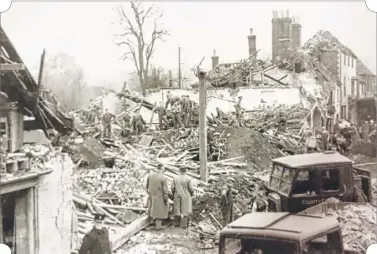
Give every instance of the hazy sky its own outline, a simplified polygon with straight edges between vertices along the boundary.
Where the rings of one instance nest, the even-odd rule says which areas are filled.
[[[344,44],[353,50],[372,71],[376,71],[376,14],[369,11],[366,7],[364,2],[351,3],[347,2],[279,3],[236,2],[220,3],[211,2],[183,3],[162,2],[157,4],[164,12],[164,26],[171,34],[165,42],[157,44],[157,51],[153,60],[153,64],[172,70],[176,72],[178,64],[178,47],[181,47],[183,68],[186,73],[205,56],[204,67],[210,68],[212,52],[215,48],[220,58],[220,62],[231,62],[248,57],[247,36],[251,27],[257,36],[257,48],[261,50],[261,55],[271,55],[271,22],[273,10],[289,10],[291,16],[299,16],[302,27],[302,41],[304,42],[320,30],[328,30]],[[27,65],[31,67],[38,65],[43,48],[49,53],[65,52],[76,57],[77,62],[84,67],[87,78],[92,85],[100,85],[106,80],[110,82],[120,82],[133,68],[132,63],[119,60],[122,50],[114,45],[114,35],[117,27],[113,23],[116,18],[113,9],[118,3],[81,3],[41,2],[37,3],[13,2],[11,9],[6,13],[2,15],[2,25]]]

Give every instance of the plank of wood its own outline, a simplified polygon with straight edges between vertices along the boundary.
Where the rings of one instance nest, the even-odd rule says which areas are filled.
[[[131,224],[127,225],[126,230],[119,236],[114,237],[114,239],[111,239],[112,246],[112,250],[115,251],[122,246],[134,235],[148,226],[150,221],[148,215],[143,215],[137,219],[132,222]]]
[[[6,63],[8,64],[3,63],[5,64],[0,64],[0,70],[3,71],[11,71],[20,70],[24,70],[25,68],[24,64],[18,63]]]
[[[227,162],[235,160],[242,159],[245,157],[243,156],[239,156],[241,157],[236,157],[222,160],[218,161],[209,162],[208,165],[213,165],[220,164],[224,162]]]

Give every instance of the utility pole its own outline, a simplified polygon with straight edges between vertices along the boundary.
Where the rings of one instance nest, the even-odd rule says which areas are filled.
[[[179,46],[178,51],[178,87],[181,88],[181,78],[182,80],[181,75],[181,49]]]
[[[200,177],[201,181],[208,182],[208,178],[207,157],[207,142],[206,119],[206,86],[205,79],[206,73],[203,71],[198,70],[199,84],[199,148],[200,170]]]

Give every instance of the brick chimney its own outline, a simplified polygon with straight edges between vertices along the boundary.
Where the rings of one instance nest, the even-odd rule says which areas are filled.
[[[254,56],[252,59],[250,59],[251,63],[254,63],[256,59],[256,55],[255,55],[256,51],[256,35],[253,34],[253,30],[254,29],[250,28],[250,34],[248,36],[248,43],[249,53],[249,57],[251,57],[253,54]]]
[[[292,35],[291,48],[294,49],[299,48],[301,45],[301,24],[297,23],[299,22],[294,22],[292,25]]]
[[[219,56],[216,55],[216,50],[213,50],[213,56],[211,57],[212,59],[212,70],[214,70],[219,64]]]

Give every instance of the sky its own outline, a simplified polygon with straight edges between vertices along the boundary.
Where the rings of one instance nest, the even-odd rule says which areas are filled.
[[[257,37],[256,42],[262,58],[271,55],[271,27],[272,11],[289,10],[291,16],[299,18],[302,28],[302,41],[304,42],[320,30],[328,30],[355,53],[374,73],[376,69],[376,14],[369,11],[363,2],[308,2],[304,3],[292,2],[188,2],[161,2],[156,4],[164,11],[163,27],[171,33],[163,42],[158,43],[152,63],[174,73],[178,71],[178,47],[181,47],[181,60],[184,77],[191,75],[191,70],[204,56],[203,67],[209,69],[211,65],[211,58],[214,48],[221,62],[232,62],[248,58],[248,44],[247,37],[251,27]],[[96,86],[117,83],[121,84],[130,72],[134,70],[133,63],[119,59],[125,49],[115,46],[114,36],[119,30],[116,21],[116,14],[113,9],[121,3],[102,2],[83,3],[65,2],[13,2],[9,11],[2,15],[1,24],[12,41],[28,68],[38,67],[43,47],[48,54],[66,53],[75,57],[77,63],[83,66],[89,85]],[[129,3],[123,3],[128,9]]]

